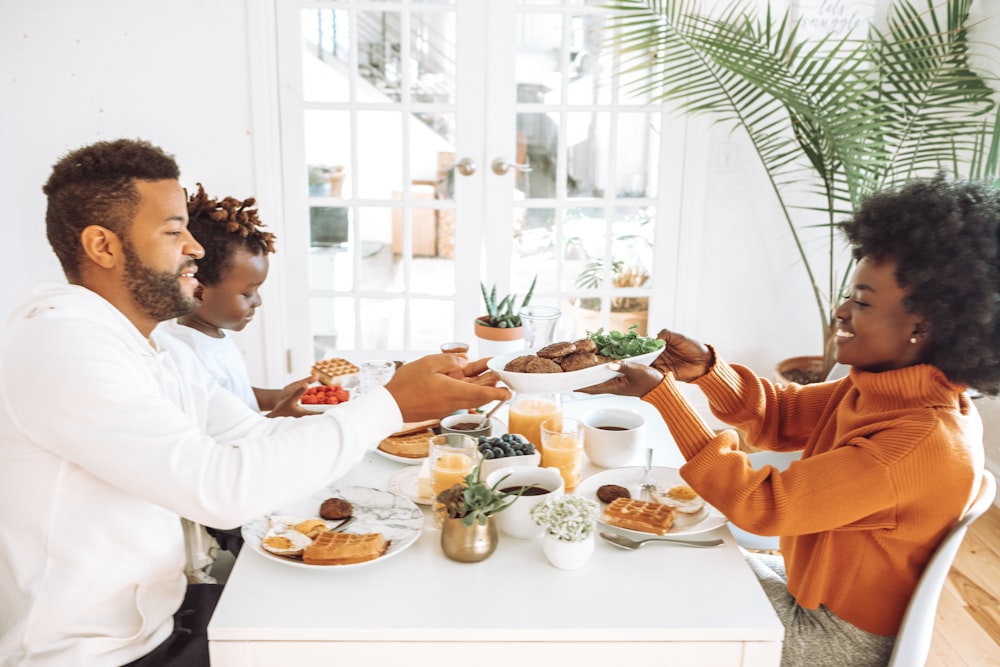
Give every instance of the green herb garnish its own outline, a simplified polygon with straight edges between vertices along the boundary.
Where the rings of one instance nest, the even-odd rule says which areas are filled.
[[[605,333],[603,327],[594,332],[588,332],[588,338],[594,341],[598,348],[598,353],[611,359],[623,359],[641,355],[662,349],[666,343],[662,340],[654,337],[639,336],[637,332],[638,325],[633,324],[629,328],[628,333],[623,333],[616,331]]]

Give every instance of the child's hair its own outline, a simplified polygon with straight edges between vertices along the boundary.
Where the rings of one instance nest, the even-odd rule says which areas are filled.
[[[197,183],[198,191],[188,199],[189,229],[197,241],[204,247],[205,257],[198,260],[198,281],[206,285],[215,285],[221,280],[238,248],[242,248],[255,255],[274,253],[275,234],[262,229],[265,225],[259,219],[254,197],[241,201],[232,197],[226,197],[220,201],[208,197],[201,183]]]

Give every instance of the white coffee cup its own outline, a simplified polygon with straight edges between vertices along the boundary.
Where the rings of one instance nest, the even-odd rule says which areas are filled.
[[[547,490],[541,495],[523,495],[514,500],[513,504],[495,515],[498,529],[505,534],[519,539],[527,539],[540,535],[543,529],[532,521],[529,512],[532,507],[549,497],[563,495],[565,487],[561,474],[557,468],[543,468],[528,466],[511,466],[498,469],[488,475],[487,482],[490,486],[500,482],[500,491],[513,487],[534,486]],[[499,481],[506,476],[506,480]]]
[[[606,468],[615,468],[642,463],[638,459],[644,446],[645,436],[645,418],[636,411],[616,408],[606,408],[589,411],[581,417],[584,427],[584,451],[592,464]]]

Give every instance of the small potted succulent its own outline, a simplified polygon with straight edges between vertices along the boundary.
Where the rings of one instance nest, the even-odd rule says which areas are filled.
[[[499,491],[500,486],[506,479],[506,475],[491,486],[483,480],[480,461],[466,477],[464,484],[457,484],[439,493],[437,510],[444,515],[441,538],[442,548],[446,556],[454,560],[464,562],[475,562],[486,559],[496,550],[498,534],[493,515],[508,508],[520,494]]]
[[[575,569],[581,567],[588,561],[594,550],[594,535],[600,511],[599,505],[593,501],[577,495],[564,495],[549,498],[533,507],[530,511],[531,519],[545,530],[543,546],[543,550],[550,563],[561,569]]]
[[[483,282],[480,286],[487,313],[475,319],[474,332],[478,342],[480,356],[492,356],[523,348],[524,331],[519,311],[528,306],[532,298],[537,280],[537,275],[533,280],[526,295],[518,306],[517,294],[508,294],[500,299],[495,285],[489,290]]]

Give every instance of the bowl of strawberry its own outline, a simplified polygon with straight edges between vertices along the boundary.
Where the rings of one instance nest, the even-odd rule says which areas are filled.
[[[301,397],[299,403],[304,409],[312,411],[321,412],[341,403],[349,400],[349,392],[343,387],[339,385],[326,385],[320,384],[309,388]]]

